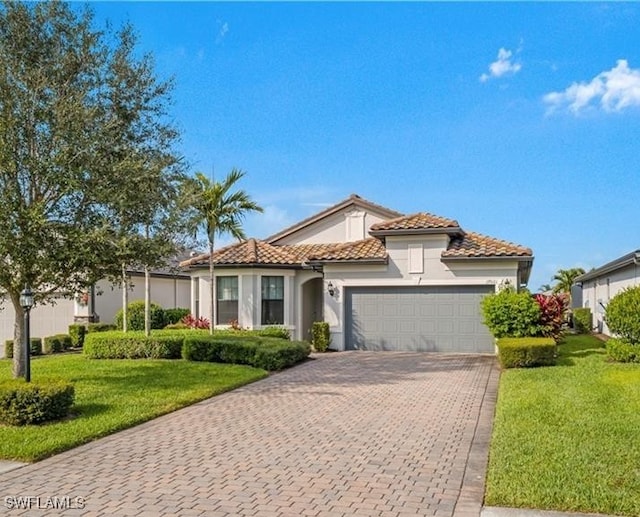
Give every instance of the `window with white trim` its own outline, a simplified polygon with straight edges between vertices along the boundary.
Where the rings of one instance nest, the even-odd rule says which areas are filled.
[[[223,276],[216,278],[217,290],[217,324],[229,324],[234,321],[238,320],[238,276]]]
[[[261,276],[262,305],[261,309],[261,325],[279,325],[284,324],[284,276]]]

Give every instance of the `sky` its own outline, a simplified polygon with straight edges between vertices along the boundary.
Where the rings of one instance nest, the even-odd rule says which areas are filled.
[[[200,171],[221,180],[234,166],[247,172],[240,186],[265,208],[265,214],[247,217],[244,228],[249,237],[263,238],[353,194],[403,213],[427,212],[458,220],[462,228],[531,247],[535,257],[529,288],[534,292],[560,268],[594,268],[640,247],[640,3],[383,3],[332,3],[91,2],[97,25],[131,23],[138,34],[138,51],[154,55],[157,77],[176,81],[170,113],[183,136],[178,148],[192,172]]]

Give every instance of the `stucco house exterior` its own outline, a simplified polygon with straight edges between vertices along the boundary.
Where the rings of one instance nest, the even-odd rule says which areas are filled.
[[[623,289],[629,287],[640,285],[640,250],[635,250],[588,272],[576,278],[575,285],[581,288],[582,294],[582,307],[591,308],[594,328],[598,333],[611,334],[604,319],[605,309],[610,299]]]
[[[107,280],[101,280],[91,290],[79,294],[72,298],[61,293],[54,297],[55,304],[36,306],[31,312],[30,324],[31,337],[43,337],[68,333],[68,326],[73,323],[85,323],[93,321],[112,323],[118,310],[122,307],[122,290],[120,285],[115,286]],[[152,272],[150,287],[152,301],[159,304],[164,308],[189,307],[190,299],[190,277],[174,268],[162,268]],[[5,300],[0,311],[0,343],[13,338],[15,312],[10,301]],[[129,291],[128,296],[130,301],[144,299],[144,275],[142,271],[130,270],[128,274],[129,278]],[[0,354],[4,354],[4,347],[0,347]]]
[[[519,286],[527,284],[533,260],[532,252],[529,248],[465,230],[454,220],[426,213],[405,215],[354,195],[310,217],[263,240],[250,239],[215,251],[217,326],[224,326],[235,320],[244,328],[258,328],[270,325],[285,325],[296,339],[308,339],[313,321],[327,321],[330,325],[333,350],[356,349],[461,352],[494,352],[494,341],[482,321],[479,304],[484,295],[494,292],[504,281]],[[191,312],[206,317],[210,307],[208,257],[206,252],[180,263],[191,278]]]

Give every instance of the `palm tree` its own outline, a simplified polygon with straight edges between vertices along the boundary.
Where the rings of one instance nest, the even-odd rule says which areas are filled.
[[[541,285],[538,290],[539,292],[544,293],[552,290],[553,288],[550,284],[546,283],[546,284]]]
[[[577,267],[579,268],[559,269],[552,279],[556,282],[553,288],[553,293],[566,293],[570,304],[571,300],[571,289],[577,277],[585,273],[583,268]]]
[[[215,282],[213,253],[216,235],[230,234],[239,240],[246,239],[241,223],[244,217],[250,212],[262,212],[263,208],[253,201],[244,190],[233,190],[237,182],[244,176],[245,172],[234,168],[221,182],[213,181],[200,172],[196,173],[192,183],[192,190],[190,198],[190,204],[194,214],[192,226],[195,234],[202,229],[206,234],[208,242],[209,260],[210,304],[210,334],[212,334],[215,323]]]

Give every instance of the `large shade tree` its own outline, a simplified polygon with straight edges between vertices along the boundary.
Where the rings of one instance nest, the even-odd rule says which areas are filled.
[[[245,174],[243,171],[234,168],[222,181],[214,181],[198,171],[187,188],[189,192],[187,196],[192,214],[191,223],[194,233],[203,232],[207,238],[209,257],[209,266],[210,308],[209,314],[210,324],[210,333],[213,333],[215,322],[216,289],[215,284],[214,261],[213,255],[216,236],[228,234],[239,240],[246,239],[242,226],[243,220],[248,213],[264,211],[245,191],[236,189],[238,183]]]
[[[162,198],[157,192],[175,184],[179,176],[180,162],[173,149],[178,136],[167,116],[166,107],[170,99],[171,83],[156,80],[150,56],[136,57],[133,30],[127,26],[117,31],[95,29],[93,15],[89,9],[74,9],[65,3],[55,1],[38,3],[3,2],[0,7],[0,210],[0,287],[15,310],[14,355],[14,376],[24,376],[23,333],[23,310],[19,302],[20,291],[26,284],[34,290],[36,304],[48,303],[52,294],[62,292],[70,295],[104,277],[116,278],[121,273],[121,265],[150,254],[150,242],[141,231],[158,209]]]

